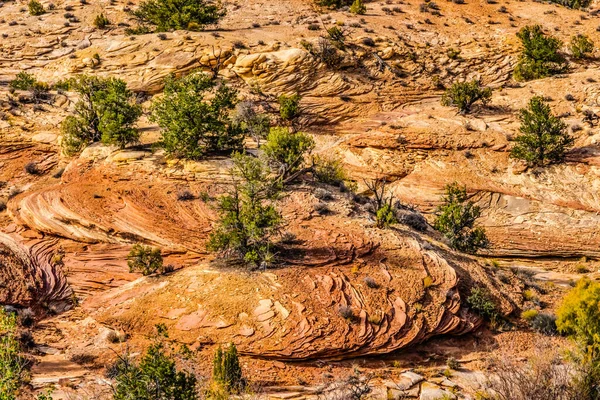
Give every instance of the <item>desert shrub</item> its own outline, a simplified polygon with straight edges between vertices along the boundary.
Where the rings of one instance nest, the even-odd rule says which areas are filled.
[[[238,393],[243,389],[246,384],[245,380],[243,376],[236,347],[233,343],[230,343],[224,351],[219,345],[213,360],[213,381],[224,388],[229,393]]]
[[[218,22],[225,14],[225,10],[219,2],[203,0],[143,0],[137,10],[133,11],[133,16],[137,18],[143,26],[149,25],[154,27],[155,31],[160,32],[175,30],[185,30],[198,31],[203,29],[205,25],[214,24]]]
[[[32,95],[33,99],[36,103],[48,97],[49,86],[47,83],[39,81],[33,75],[23,71],[18,73],[15,79],[10,82],[10,89],[25,90],[29,91]]]
[[[15,79],[11,81],[9,85],[12,89],[23,90],[29,90],[37,80],[36,80],[35,76],[24,71],[17,74]]]
[[[42,15],[46,13],[46,11],[42,4],[37,0],[30,0],[28,4],[29,14],[33,16],[37,16]]]
[[[269,164],[278,171],[278,175],[285,179],[299,170],[305,162],[305,157],[311,152],[314,147],[314,141],[311,136],[301,132],[293,133],[287,128],[279,127],[271,128],[263,149],[265,155]]]
[[[317,155],[313,157],[313,169],[312,167],[313,176],[320,182],[333,185],[338,185],[348,180],[348,177],[343,167],[341,159],[333,157]]]
[[[4,200],[0,200],[0,212],[4,212],[7,208],[6,203]]]
[[[150,275],[157,272],[162,273],[164,272],[163,260],[160,249],[142,245],[140,244],[135,244],[131,250],[127,257],[127,262],[130,272],[140,272],[145,276]]]
[[[365,283],[367,287],[374,289],[379,288],[379,285],[375,279],[371,277],[365,277],[364,279],[364,283]]]
[[[338,69],[343,61],[344,57],[339,51],[333,44],[331,39],[321,37],[318,41],[316,47],[309,43],[304,43],[305,47],[311,54],[314,57],[326,65],[330,68],[334,69]]]
[[[366,13],[367,9],[365,5],[364,4],[363,0],[354,0],[354,1],[350,8],[350,12],[358,15],[362,15]]]
[[[20,354],[21,348],[18,337],[17,326],[17,318],[15,314],[9,313],[0,305],[0,400],[15,400],[23,375],[25,368],[25,361]]]
[[[447,367],[451,370],[459,370],[460,368],[460,363],[457,359],[453,357],[449,357],[446,361],[446,363]]]
[[[404,210],[400,210],[396,212],[396,217],[399,223],[410,227],[415,230],[420,232],[424,232],[428,230],[429,225],[427,221],[422,214],[417,211]]]
[[[260,160],[253,157],[234,153],[233,160],[234,164],[230,171],[233,183],[227,194],[222,196],[218,200],[218,207],[219,218],[215,230],[211,233],[207,249],[214,251],[222,251],[226,257],[238,257],[250,266],[267,266],[273,263],[274,259],[271,249],[271,239],[278,232],[281,220],[281,216],[274,206],[274,201],[278,197],[279,185],[272,179],[269,168]]]
[[[345,6],[349,6],[352,4],[353,0],[315,0],[315,3],[318,5],[333,8],[340,8]]]
[[[182,190],[177,193],[177,199],[180,201],[187,201],[194,200],[195,198],[194,194],[188,190]]]
[[[578,281],[577,285],[566,295],[557,313],[558,318],[556,322],[559,332],[571,336],[580,342],[587,348],[595,352],[600,351],[600,283],[588,279],[584,277]]]
[[[25,170],[28,174],[33,175],[39,175],[41,172],[36,162],[28,162],[24,167]]]
[[[338,308],[338,311],[341,317],[347,320],[351,321],[355,319],[356,317],[354,313],[354,312],[350,306],[346,306],[342,305]]]
[[[478,287],[472,288],[470,295],[467,298],[467,302],[471,308],[471,309],[484,318],[490,321],[493,321],[497,319],[498,315],[495,303],[494,303],[486,289]]]
[[[566,364],[555,351],[538,351],[538,356],[530,358],[524,366],[521,362],[508,357],[503,357],[498,360],[494,360],[493,378],[488,381],[490,392],[481,399],[508,400],[584,400],[578,394],[573,381],[576,370],[573,365]]]
[[[196,73],[177,79],[173,76],[168,77],[165,83],[164,96],[153,103],[151,120],[158,123],[161,129],[161,143],[168,154],[178,157],[190,159],[199,159],[212,152],[221,151],[233,151],[241,148],[243,144],[244,132],[240,126],[234,122],[231,115],[237,103],[237,91],[224,84],[219,84],[206,74]],[[207,96],[211,96],[211,100],[205,100]]]
[[[148,349],[138,364],[130,360],[129,356],[121,357],[117,363],[111,368],[111,373],[114,377],[115,383],[113,387],[114,400],[146,399],[151,400],[195,400],[199,398],[197,391],[197,381],[194,375],[185,371],[178,371],[174,361],[166,354],[162,343],[154,343]]]
[[[531,328],[545,335],[551,336],[557,334],[556,318],[554,315],[546,313],[539,313],[531,319],[529,321]]]
[[[300,107],[299,105],[301,98],[299,94],[295,94],[290,96],[284,95],[279,96],[278,100],[280,108],[280,115],[282,119],[288,121],[292,120],[296,118],[300,115]]]
[[[589,58],[594,50],[594,43],[588,36],[579,34],[572,37],[570,44],[570,49],[572,54],[575,59],[584,59]]]
[[[527,321],[531,321],[540,314],[539,313],[536,309],[530,309],[523,311],[521,314],[521,318]]]
[[[425,289],[429,288],[429,287],[433,286],[434,282],[431,276],[426,276],[423,280],[423,285]]]
[[[569,8],[576,9],[588,8],[591,3],[591,0],[550,0],[553,2]]]
[[[103,29],[110,25],[110,22],[106,16],[102,13],[98,15],[97,15],[94,20],[94,26],[100,29]]]
[[[574,139],[569,135],[566,129],[566,125],[560,118],[553,115],[549,106],[540,96],[536,96],[530,99],[527,108],[520,110],[519,118],[521,122],[520,131],[521,134],[515,138],[516,144],[511,151],[511,157],[526,161],[531,166],[542,166],[547,164],[561,161],[569,147],[574,143]]]
[[[364,181],[369,191],[373,194],[373,198],[371,202],[372,208],[374,210],[376,219],[376,226],[379,228],[388,228],[389,226],[398,222],[395,213],[393,205],[396,201],[394,196],[387,191],[387,180],[384,178],[377,178],[370,181]]]
[[[257,147],[260,147],[260,140],[265,139],[269,131],[271,122],[268,115],[256,112],[254,104],[248,101],[244,101],[237,104],[235,111],[234,121],[251,137],[255,140]]]
[[[518,63],[514,71],[514,75],[515,79],[525,81],[542,78],[564,72],[568,66],[564,57],[559,51],[562,46],[562,42],[558,39],[550,36],[545,35],[540,25],[523,27],[517,34],[522,43],[523,49]]]
[[[330,201],[334,199],[333,195],[329,191],[322,188],[316,188],[313,193],[314,196],[318,199],[324,201]]]
[[[136,103],[134,94],[128,90],[125,82],[116,78],[109,78],[105,79],[93,76],[82,75],[71,81],[68,86],[79,94],[79,101],[75,104],[74,115],[68,116],[63,122],[61,127],[64,149],[67,154],[73,154],[79,151],[88,144],[100,141],[105,144],[114,144],[122,148],[129,144],[138,142],[139,133],[134,126],[142,112],[141,107]]]
[[[489,242],[483,228],[474,226],[481,213],[479,206],[477,206],[467,198],[466,188],[460,186],[455,182],[446,186],[445,190],[445,194],[442,198],[443,204],[436,209],[436,218],[434,224],[435,229],[441,232],[448,240],[451,248],[468,253],[475,253],[480,249],[485,248],[489,246]]]
[[[329,39],[336,44],[339,48],[343,49],[345,41],[346,41],[346,36],[347,32],[343,29],[336,25],[334,25],[326,30]]]
[[[482,88],[479,81],[475,80],[470,82],[456,83],[446,90],[446,91],[442,97],[442,105],[447,106],[454,106],[458,108],[461,113],[465,114],[470,112],[472,106],[475,102],[480,101],[485,105],[490,101],[492,94],[492,90],[489,88]]]
[[[387,228],[394,224],[398,222],[395,215],[393,207],[390,203],[384,203],[376,212],[376,224],[378,228]]]

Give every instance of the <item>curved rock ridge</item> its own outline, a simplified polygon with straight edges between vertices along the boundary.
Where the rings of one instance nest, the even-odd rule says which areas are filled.
[[[507,314],[515,307],[506,287],[472,260],[454,256],[406,232],[387,232],[381,235],[378,230],[368,230],[381,247],[341,265],[301,267],[295,266],[263,272],[246,273],[238,271],[216,270],[203,264],[186,268],[169,277],[143,278],[122,287],[89,299],[83,305],[97,321],[134,334],[144,334],[158,321],[166,324],[173,339],[197,346],[234,341],[242,354],[284,360],[302,360],[320,358],[349,358],[364,355],[384,354],[405,348],[435,336],[471,332],[480,325],[482,319],[469,311],[461,294],[474,285],[488,288],[502,313]],[[432,284],[423,282],[428,276]]]
[[[37,308],[43,306],[56,312],[69,309],[72,303],[72,297],[73,293],[59,265],[52,260],[54,256],[54,243],[50,241],[39,241],[28,247],[24,246],[11,236],[0,232],[0,288],[0,304]]]

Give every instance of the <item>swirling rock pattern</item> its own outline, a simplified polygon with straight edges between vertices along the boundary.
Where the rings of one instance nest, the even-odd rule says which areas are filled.
[[[0,232],[0,304],[39,308],[43,306],[54,311],[63,311],[70,308],[72,292],[59,266],[53,262],[53,243],[46,241],[40,241],[29,247],[25,247],[14,238]]]

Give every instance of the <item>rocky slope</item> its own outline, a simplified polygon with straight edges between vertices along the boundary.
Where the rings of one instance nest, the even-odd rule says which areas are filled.
[[[475,330],[481,322],[466,306],[465,297],[473,286],[486,286],[505,315],[522,307],[522,285],[510,271],[488,267],[480,260],[451,253],[433,230],[421,234],[404,225],[388,231],[376,230],[365,209],[334,187],[319,187],[332,193],[329,215],[317,214],[314,183],[301,183],[280,203],[293,242],[280,244],[282,268],[251,272],[220,267],[204,248],[216,216],[211,201],[177,201],[180,191],[217,196],[224,190],[229,159],[222,157],[193,163],[169,159],[152,147],[159,139],[158,128],[143,117],[138,125],[143,132],[140,145],[123,151],[95,144],[71,159],[60,153],[59,125],[76,100],[72,94],[53,91],[53,100],[34,105],[26,92],[9,93],[8,84],[22,69],[51,84],[81,73],[121,77],[135,91],[146,112],[153,97],[160,95],[166,75],[219,67],[219,76],[238,89],[241,98],[256,101],[275,118],[277,95],[298,92],[303,96],[300,126],[315,137],[317,154],[338,155],[362,192],[365,180],[385,176],[394,194],[404,203],[416,206],[430,220],[446,183],[463,183],[484,211],[481,221],[493,243],[484,256],[529,258],[597,258],[600,239],[598,232],[598,131],[594,115],[600,114],[597,59],[571,63],[569,74],[518,85],[510,77],[520,49],[515,34],[523,26],[537,22],[566,42],[576,33],[587,34],[599,44],[597,13],[576,11],[537,2],[440,2],[438,13],[415,3],[367,2],[368,14],[359,17],[344,11],[318,12],[309,0],[260,1],[226,4],[229,13],[219,25],[203,31],[130,36],[124,30],[133,23],[127,12],[139,1],[42,1],[49,12],[36,18],[27,14],[25,0],[0,2],[0,200],[8,206],[0,215],[0,303],[33,308],[36,312],[63,311],[79,301],[75,310],[41,323],[40,339],[57,351],[41,369],[47,372],[55,361],[87,350],[100,360],[107,359],[108,331],[131,335],[131,346],[142,345],[155,323],[166,323],[174,340],[201,348],[207,366],[213,346],[233,340],[252,359],[257,372],[271,383],[286,379],[283,371],[272,376],[259,357],[277,360],[341,359],[403,351],[433,337],[464,334]],[[519,127],[517,113],[534,94],[544,96],[568,124],[576,141],[564,164],[530,171],[507,156]],[[441,89],[455,81],[476,78],[495,89],[491,104],[465,117],[440,104]],[[139,242],[159,246],[176,271],[166,276],[141,278],[129,272],[124,259],[132,244]],[[331,26],[342,26],[347,32],[346,49],[338,68],[329,68],[306,51]],[[102,11],[112,23],[107,30],[93,28],[93,18]],[[575,277],[573,264],[564,275],[559,261],[552,261],[562,284]],[[77,376],[98,375],[67,362]],[[305,364],[292,374],[311,369]]]

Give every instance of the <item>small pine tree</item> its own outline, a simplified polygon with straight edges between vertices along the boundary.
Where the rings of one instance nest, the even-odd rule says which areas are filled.
[[[165,352],[163,344],[158,342],[149,347],[139,364],[132,362],[128,356],[122,357],[114,367],[115,385],[113,389],[114,393],[114,400],[129,400],[134,399],[157,400],[195,400],[199,398],[197,390],[197,380],[193,374],[183,371],[177,371],[175,363]]]
[[[305,161],[306,155],[310,153],[314,147],[314,140],[308,135],[301,132],[295,133],[291,133],[288,128],[277,127],[271,129],[266,143],[263,147],[263,151],[269,163],[278,170],[278,174],[283,178],[286,178],[290,175],[298,171]]]
[[[280,115],[282,119],[286,121],[290,121],[296,118],[300,115],[300,109],[299,105],[301,98],[298,94],[295,94],[291,96],[283,95],[279,96],[278,100],[280,108]]]
[[[196,73],[177,79],[173,76],[168,77],[165,83],[164,96],[153,103],[152,108],[151,121],[157,122],[161,129],[161,143],[168,154],[178,157],[189,159],[201,159],[209,153],[220,151],[234,151],[243,148],[244,130],[233,118],[233,111],[238,101],[236,91],[228,86],[213,80],[209,75],[202,73]],[[211,100],[206,100],[207,95],[211,95]]]
[[[351,7],[350,8],[350,12],[359,15],[363,15],[366,13],[367,9],[365,5],[364,4],[363,0],[355,0]]]
[[[377,210],[376,215],[376,223],[378,228],[387,228],[394,224],[398,222],[393,209],[392,204],[387,203]]]
[[[442,105],[447,106],[456,106],[462,114],[466,114],[470,112],[472,106],[475,102],[480,101],[485,105],[489,103],[492,95],[492,90],[489,88],[482,88],[479,81],[475,80],[469,82],[462,82],[455,83],[448,89],[446,91],[442,97]]]
[[[46,13],[46,11],[42,4],[37,0],[30,0],[29,4],[28,2],[28,7],[30,15],[35,16],[37,16],[42,15]]]
[[[226,388],[229,393],[239,393],[244,388],[245,384],[236,347],[232,342],[224,352],[220,345],[215,354],[213,362],[213,380]]]
[[[142,245],[140,244],[135,244],[128,255],[127,260],[130,272],[141,272],[145,276],[150,275],[156,272],[163,273],[164,269],[163,260],[160,249]]]
[[[269,266],[273,261],[271,239],[278,231],[281,220],[281,216],[274,206],[273,202],[278,196],[280,189],[279,180],[273,180],[269,168],[260,160],[253,157],[234,153],[233,159],[234,165],[230,171],[233,182],[231,189],[228,194],[221,196],[218,202],[219,219],[215,230],[211,234],[207,248],[212,251],[223,251],[226,256],[238,257],[250,266]]]
[[[174,30],[188,30],[197,31],[202,30],[204,26],[217,23],[221,18],[225,16],[226,11],[219,2],[215,2],[204,0],[145,0],[140,3],[139,8],[131,13],[139,20],[141,24],[154,26],[156,32],[164,32]],[[149,31],[146,27],[140,32]]]
[[[530,99],[527,109],[520,110],[520,117],[521,125],[520,130],[521,134],[515,138],[516,144],[510,153],[512,157],[526,161],[531,166],[542,166],[547,164],[561,161],[564,157],[565,153],[574,142],[574,138],[569,135],[566,130],[566,124],[559,118],[553,115],[549,105],[543,101],[542,97],[536,96]]]
[[[574,59],[586,59],[590,57],[594,50],[594,43],[588,36],[579,34],[571,38],[570,49]]]
[[[568,67],[565,57],[559,52],[563,42],[553,36],[547,36],[538,24],[533,26],[525,26],[517,33],[517,37],[521,40],[523,48],[519,61],[514,71],[514,76],[516,80],[522,80],[527,81],[546,77],[564,72]]]
[[[448,240],[451,248],[468,253],[475,253],[480,249],[488,247],[489,242],[482,227],[473,227],[481,213],[480,208],[470,201],[468,201],[466,188],[460,186],[455,182],[446,186],[445,191],[446,192],[442,199],[443,204],[438,207],[436,211],[436,219],[434,223],[435,229],[441,232]]]
[[[83,75],[69,82],[69,87],[77,92],[80,98],[75,107],[75,115],[69,116],[63,121],[61,128],[63,136],[63,146],[66,154],[74,154],[90,143],[101,141],[106,144],[115,144],[122,148],[131,143],[137,142],[140,134],[134,126],[142,112],[141,106],[135,103],[134,94],[128,90],[125,82],[119,79],[113,78],[104,79],[99,77]]]
[[[94,26],[100,29],[103,29],[110,25],[110,22],[106,16],[102,13],[98,15],[97,15],[94,20]]]

